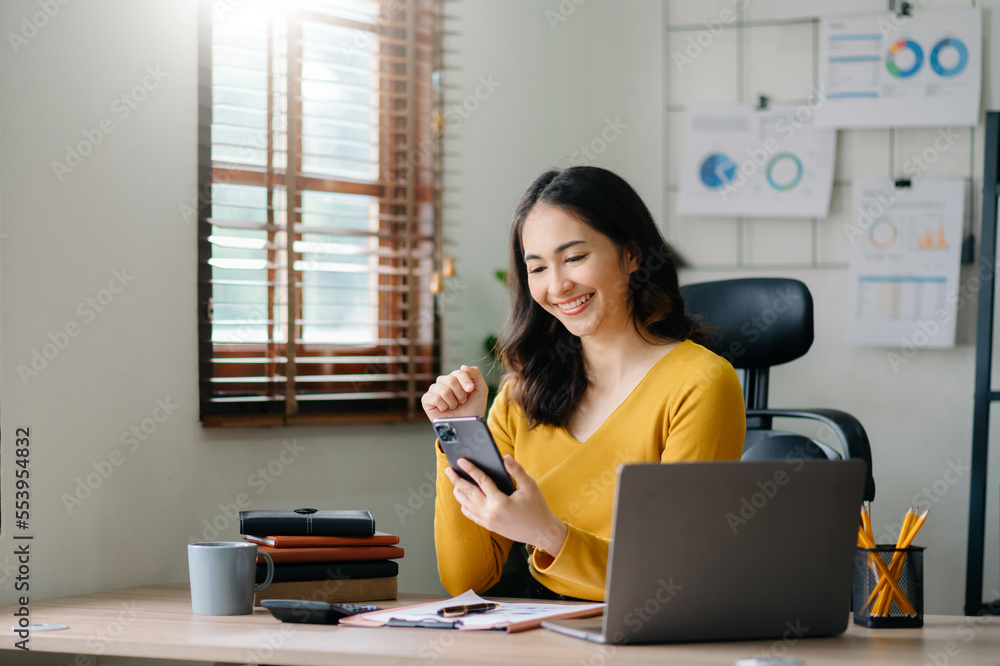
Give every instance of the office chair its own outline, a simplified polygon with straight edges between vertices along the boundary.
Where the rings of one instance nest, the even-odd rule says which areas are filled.
[[[778,278],[742,278],[686,285],[682,290],[688,314],[713,329],[708,347],[731,362],[734,368],[744,371],[744,392],[746,408],[747,430],[742,460],[771,460],[789,457],[827,459],[854,458],[865,460],[867,467],[864,500],[872,501],[875,494],[870,445],[865,430],[855,417],[841,411],[829,409],[768,409],[769,367],[797,359],[808,351],[814,338],[812,297],[806,285],[798,280]],[[775,417],[815,420],[823,423],[840,441],[842,454],[823,442],[802,435],[773,430],[772,423]]]

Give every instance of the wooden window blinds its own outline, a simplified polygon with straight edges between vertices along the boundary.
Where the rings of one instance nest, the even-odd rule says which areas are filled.
[[[200,409],[204,426],[257,425],[422,419],[419,396],[438,374],[440,325],[432,284],[440,286],[441,211],[440,0],[346,0],[224,3],[204,0],[200,8],[198,274]]]

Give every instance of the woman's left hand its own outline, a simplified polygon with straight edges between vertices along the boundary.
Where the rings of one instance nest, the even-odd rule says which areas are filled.
[[[446,468],[445,473],[454,486],[454,495],[461,506],[462,513],[472,521],[490,531],[515,541],[525,543],[541,549],[553,557],[559,553],[565,541],[568,530],[568,526],[550,510],[536,483],[512,456],[506,455],[504,459],[505,467],[517,485],[517,490],[509,496],[500,491],[486,474],[467,459],[460,459],[458,464],[476,483],[471,483],[463,479],[451,468]]]

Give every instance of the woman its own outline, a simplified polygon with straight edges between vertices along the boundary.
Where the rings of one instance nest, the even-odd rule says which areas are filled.
[[[744,403],[738,379],[730,363],[697,344],[705,332],[685,314],[672,254],[640,196],[619,176],[594,166],[546,172],[531,185],[517,207],[511,233],[509,277],[512,305],[498,348],[509,373],[489,413],[488,424],[518,490],[508,497],[466,459],[459,463],[477,484],[459,478],[438,447],[435,534],[440,577],[448,592],[485,591],[497,581],[513,542],[526,543],[530,557],[530,596],[603,600],[616,469],[620,463],[739,459],[745,433]],[[488,388],[478,368],[466,366],[438,379],[421,399],[427,417],[485,416]]]

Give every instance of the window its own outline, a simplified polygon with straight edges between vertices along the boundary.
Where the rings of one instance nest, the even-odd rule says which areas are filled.
[[[198,286],[201,419],[205,426],[258,425],[422,418],[418,397],[439,372],[439,323],[433,287],[440,286],[440,59],[439,0],[346,0],[226,3],[204,0],[201,8],[199,136]]]

